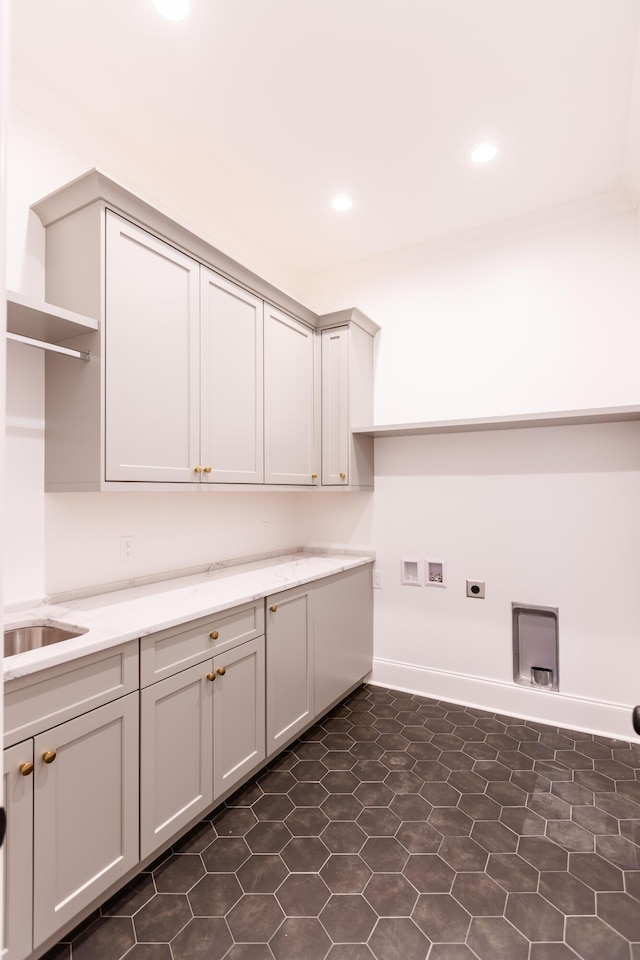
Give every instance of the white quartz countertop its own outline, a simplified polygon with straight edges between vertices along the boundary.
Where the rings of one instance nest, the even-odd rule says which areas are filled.
[[[60,623],[88,631],[81,636],[3,659],[4,681],[24,676],[197,618],[203,617],[372,562],[372,556],[295,553],[166,580],[57,603],[46,603],[5,616],[5,630],[33,622]]]

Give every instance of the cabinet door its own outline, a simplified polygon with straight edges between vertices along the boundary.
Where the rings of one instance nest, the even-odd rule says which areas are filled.
[[[201,273],[201,338],[202,346],[201,369],[201,461],[212,470],[203,474],[204,482],[262,483],[264,474],[263,457],[263,301],[203,267]]]
[[[34,802],[34,949],[43,942],[138,863],[138,723],[139,699],[137,691],[52,729],[34,739],[35,769]],[[55,752],[55,759],[47,764],[43,758],[49,752]]]
[[[33,743],[31,739],[4,750],[4,776],[3,803],[7,816],[7,831],[3,848],[4,876],[4,932],[1,955],[4,960],[23,960],[32,953],[33,814],[33,774],[22,775],[20,767],[24,764],[33,764]]]
[[[314,437],[314,331],[265,303],[265,483],[313,485],[312,474],[316,473]]]
[[[367,565],[316,582],[314,591],[315,657],[315,714],[321,714],[345,694],[347,690],[367,675],[372,670],[373,635],[372,565]]]
[[[322,425],[322,485],[345,485],[349,483],[349,427],[348,360],[349,334],[347,327],[323,330],[321,335]]]
[[[207,661],[150,686],[141,692],[141,779],[140,798],[141,820],[141,858],[151,855],[158,847],[212,803],[212,683],[206,676],[212,676],[212,661]]]
[[[226,792],[265,758],[265,637],[259,637],[214,658],[214,669],[217,678],[214,687],[214,800]]]
[[[199,463],[199,264],[172,247],[112,213],[107,212],[105,337],[106,341],[105,378],[106,480],[192,482],[197,479],[194,469]]]
[[[313,662],[314,630],[313,623],[313,586],[305,586],[267,597],[267,616],[266,621],[267,645],[267,755],[271,755],[289,742],[295,734],[309,724],[314,719]]]

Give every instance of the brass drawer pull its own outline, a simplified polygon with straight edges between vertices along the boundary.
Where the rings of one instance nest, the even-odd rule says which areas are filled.
[[[30,775],[33,771],[34,767],[34,763],[30,762],[24,762],[20,764],[19,768],[19,772],[22,776],[26,776]]]
[[[212,682],[215,681],[216,677],[216,674],[214,673],[209,673],[206,675],[206,679]]]
[[[275,605],[271,605],[270,608],[269,608],[272,613],[275,613],[277,610],[277,606]]]
[[[216,630],[217,631],[212,631],[210,634],[210,639],[214,641],[218,639],[219,635],[218,631]]]
[[[312,473],[311,478],[314,479],[314,480],[318,478],[318,474],[316,473]]]
[[[341,480],[346,478],[346,474],[344,472],[340,472],[339,476]]]
[[[206,474],[210,474],[212,471],[212,467],[210,466],[205,466],[204,469],[204,473]]]
[[[203,470],[202,466],[198,465],[199,466],[194,467],[194,472],[197,474],[199,474],[203,472]]]
[[[225,667],[221,667],[217,669],[217,674],[220,676],[224,676],[226,672],[226,668]]]
[[[55,750],[46,750],[42,755],[42,759],[44,763],[49,764],[53,762],[56,758],[57,754]]]

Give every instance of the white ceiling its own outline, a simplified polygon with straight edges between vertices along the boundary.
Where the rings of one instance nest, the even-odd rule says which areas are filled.
[[[192,15],[181,24],[160,19],[149,0],[13,0],[13,58],[18,65],[162,171],[195,185],[207,202],[256,241],[306,275],[622,188],[634,116],[630,118],[639,22],[640,0],[192,0]],[[470,147],[485,138],[500,146],[498,159],[481,167],[469,162]],[[338,190],[352,194],[355,204],[349,214],[335,214],[328,202]]]

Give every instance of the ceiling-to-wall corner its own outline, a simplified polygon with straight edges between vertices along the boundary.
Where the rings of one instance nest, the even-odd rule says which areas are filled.
[[[19,63],[14,63],[11,76],[11,118],[8,145],[12,194],[19,198],[24,210],[10,212],[10,224],[27,217],[29,205],[93,167],[97,167],[187,226],[196,234],[294,297],[298,297],[303,279],[296,269],[263,244],[255,240],[216,209],[215,202],[206,184],[193,182],[181,177],[179,171],[169,172],[136,151],[132,145],[119,139],[88,115],[44,85]],[[22,264],[18,264],[13,272],[21,275]],[[14,251],[13,259],[23,256],[23,251]],[[42,164],[38,158],[47,155],[47,164]]]
[[[386,253],[379,256],[307,276],[300,295],[301,299],[313,309],[321,313],[334,309],[344,290],[352,290],[375,279],[425,267],[433,263],[465,256],[479,251],[581,225],[630,212],[636,208],[639,196],[622,186],[614,190],[532,213],[411,247]]]

